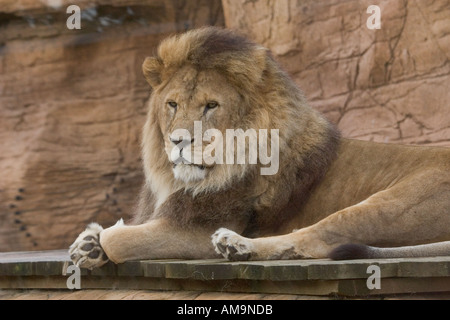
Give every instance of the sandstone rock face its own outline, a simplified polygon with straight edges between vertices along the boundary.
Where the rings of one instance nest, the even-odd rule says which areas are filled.
[[[150,91],[140,71],[143,58],[153,54],[158,42],[170,33],[204,25],[225,25],[238,30],[270,48],[275,56],[303,89],[311,104],[326,114],[341,130],[344,136],[369,140],[450,146],[450,64],[450,3],[445,0],[402,1],[398,0],[351,1],[281,0],[89,0],[75,1],[82,9],[81,30],[68,30],[66,26],[68,0],[0,0],[0,220],[0,251],[57,249],[68,247],[89,222],[95,221],[107,226],[130,216],[143,180],[139,149],[141,128],[145,119],[146,104]],[[381,30],[369,30],[366,26],[368,6],[373,4],[381,8]]]
[[[384,142],[427,144],[450,146],[450,4],[448,0],[426,1],[381,0],[369,1],[318,1],[312,0],[298,1],[282,0],[276,1],[254,0],[223,0],[224,13],[227,26],[240,31],[269,48],[304,91],[312,105],[323,112],[342,130],[342,136]],[[367,20],[373,15],[366,10],[371,5],[377,5],[381,10],[381,30],[370,30],[367,26]]]
[[[0,173],[0,251],[53,249],[67,247],[87,224],[93,221],[109,226],[122,217],[127,218],[132,211],[143,180],[139,149],[141,128],[145,119],[146,105],[150,90],[142,75],[141,65],[145,57],[153,54],[158,42],[170,33],[207,24],[223,25],[223,15],[220,1],[150,1],[79,1],[82,10],[81,30],[67,30],[66,25],[68,1],[19,1],[0,1]],[[50,4],[58,3],[62,6],[52,8]]]

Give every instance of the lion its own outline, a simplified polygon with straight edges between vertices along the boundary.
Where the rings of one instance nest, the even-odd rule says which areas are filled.
[[[320,113],[309,106],[302,92],[276,62],[269,50],[230,30],[214,27],[205,27],[169,37],[161,42],[156,56],[146,58],[143,64],[143,73],[152,90],[142,137],[142,155],[145,180],[134,217],[127,225],[121,220],[111,227],[105,229],[93,222],[78,237],[69,249],[70,257],[77,266],[91,269],[101,266],[110,260],[115,263],[141,259],[204,259],[222,257],[231,260],[259,260],[321,258],[344,259],[450,255],[450,148],[409,146],[361,141],[343,138],[335,127]],[[273,174],[261,174],[267,163],[214,163],[203,157],[188,161],[186,154],[199,156],[199,150],[218,145],[220,139],[206,138],[208,132],[225,133],[230,129],[255,129],[278,130],[279,142],[267,148],[267,152],[279,150],[278,170]],[[221,153],[223,157],[235,155],[232,150]],[[194,133],[197,124],[201,124],[201,133]],[[220,160],[220,151],[209,156]],[[191,135],[175,134],[181,131]]]

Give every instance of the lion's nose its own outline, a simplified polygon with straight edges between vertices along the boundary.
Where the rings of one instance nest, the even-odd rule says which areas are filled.
[[[194,139],[189,140],[187,139],[182,139],[170,137],[170,140],[174,145],[178,145],[180,148],[181,149],[185,147],[194,142]]]
[[[172,149],[170,157],[172,162],[176,165],[180,163],[185,163],[185,159],[186,160],[183,156],[183,151],[186,147],[190,148],[190,145],[192,145],[194,141],[194,139],[190,140],[191,139],[178,139],[180,138],[174,139],[173,137],[169,137],[170,141],[175,145]]]

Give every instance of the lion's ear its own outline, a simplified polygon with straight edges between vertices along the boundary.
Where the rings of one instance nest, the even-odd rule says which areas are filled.
[[[254,50],[252,54],[253,56],[255,66],[257,66],[257,70],[255,70],[255,75],[259,81],[260,79],[261,81],[262,75],[267,66],[267,51],[264,47],[260,47],[255,50]]]
[[[161,84],[162,80],[161,79],[161,75],[164,67],[162,62],[160,58],[154,57],[147,57],[144,62],[142,67],[143,71],[143,73],[147,81],[150,85],[153,88]]]
[[[254,50],[249,54],[245,56],[239,56],[235,59],[231,58],[228,62],[226,68],[228,72],[231,76],[231,80],[238,82],[239,86],[252,86],[259,83],[262,79],[263,74],[267,66],[267,53],[266,49],[261,47]]]

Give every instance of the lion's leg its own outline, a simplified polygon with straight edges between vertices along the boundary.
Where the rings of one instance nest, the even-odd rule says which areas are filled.
[[[181,227],[163,218],[150,221],[144,224],[133,226],[128,226],[112,227],[101,232],[100,237],[100,244],[111,261],[118,263],[130,260],[143,259],[164,259],[168,258],[191,259],[201,259],[217,257],[213,247],[211,246],[210,239],[212,228],[206,228],[203,226]]]
[[[146,259],[162,259],[169,258],[192,259],[201,259],[218,257],[213,248],[210,241],[210,236],[215,228],[195,227],[180,227],[166,219],[156,219],[140,225],[133,225],[129,226],[125,225],[121,221],[112,227],[102,230],[95,230],[87,229],[88,235],[83,233],[71,247],[70,251],[72,260],[79,266],[91,269],[103,265],[108,259],[116,263],[120,263],[131,260]],[[95,242],[91,245],[86,245],[85,235]]]
[[[219,193],[213,197],[206,193],[195,196],[182,190],[175,192],[151,214],[145,214],[146,210],[153,209],[145,204],[150,201],[143,201],[140,207],[144,212],[134,222],[146,221],[145,223],[136,225],[126,225],[121,221],[112,227],[103,230],[99,225],[93,224],[81,234],[70,248],[70,255],[75,264],[81,267],[92,268],[98,267],[108,259],[116,263],[139,259],[164,259],[168,258],[195,259],[204,259],[218,256],[211,244],[210,236],[219,226],[225,226],[236,229],[239,233],[245,229],[251,206],[246,198],[239,200],[238,196],[243,192],[238,189],[230,189],[231,191]],[[104,258],[100,262],[99,257]]]
[[[248,239],[226,229],[219,229],[213,236],[213,243],[217,251],[227,258],[233,260],[249,259],[254,260],[308,258],[325,258],[335,248],[340,245],[350,243],[369,244],[385,246],[392,246],[411,245],[446,240],[450,240],[450,231],[448,227],[450,223],[450,190],[445,181],[439,184],[439,177],[422,175],[415,179],[411,179],[388,189],[375,194],[363,202],[335,213],[313,225],[285,235],[264,238]]]

